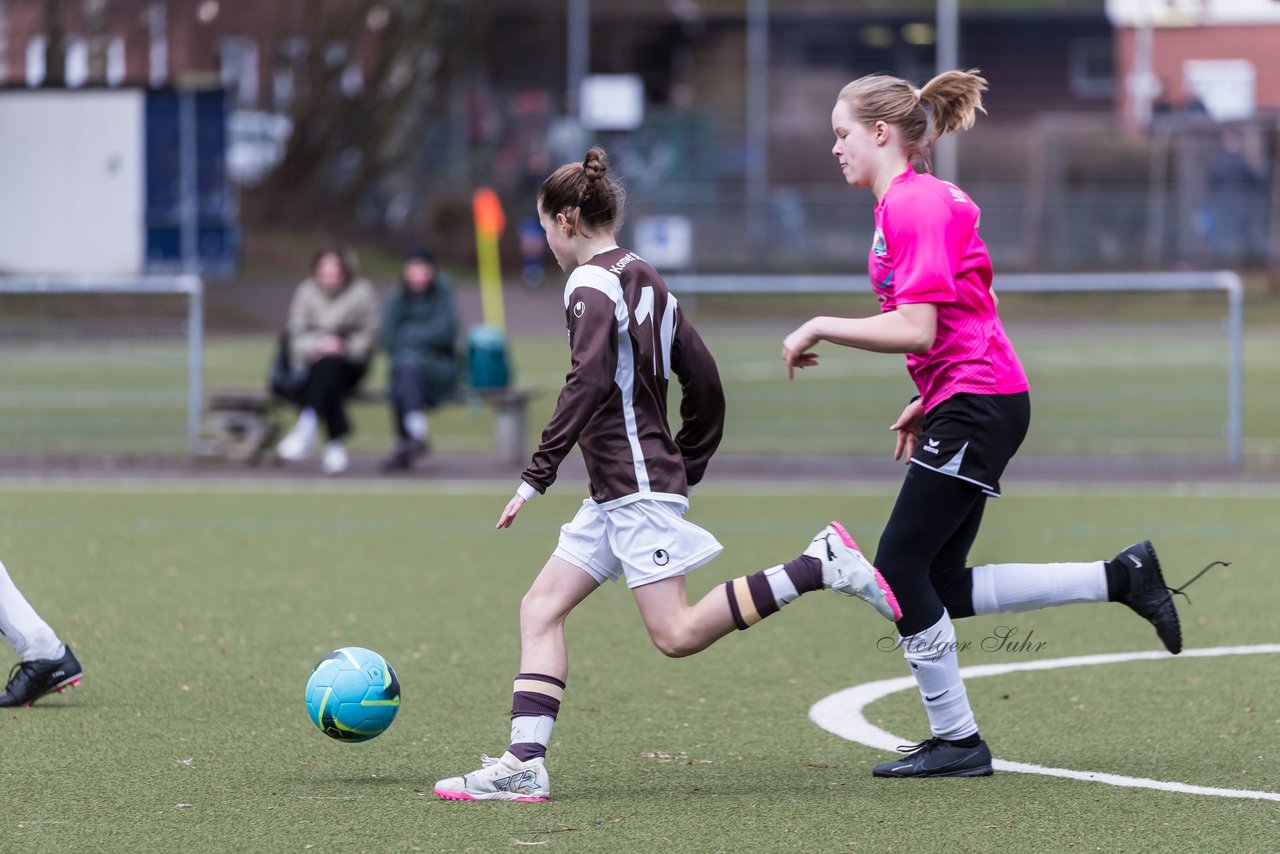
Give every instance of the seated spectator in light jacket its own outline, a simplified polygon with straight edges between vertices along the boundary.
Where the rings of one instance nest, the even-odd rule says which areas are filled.
[[[397,444],[383,464],[384,471],[408,470],[429,448],[428,410],[452,398],[456,391],[458,372],[456,345],[459,327],[452,291],[439,277],[432,254],[420,249],[405,258],[399,285],[388,301],[383,315],[382,337],[389,361],[389,396]]]
[[[371,282],[357,276],[354,265],[343,250],[332,248],[319,252],[312,263],[312,275],[301,283],[295,291],[289,311],[288,330],[291,360],[295,369],[306,370],[297,401],[300,411],[297,422],[276,448],[283,460],[300,460],[308,455],[315,443],[319,426],[323,424],[328,440],[321,459],[324,471],[329,474],[345,472],[349,462],[344,440],[352,429],[345,410],[346,399],[355,391],[370,366],[379,325],[379,297]]]

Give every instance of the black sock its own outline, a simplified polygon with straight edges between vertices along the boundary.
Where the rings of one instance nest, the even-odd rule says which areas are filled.
[[[1114,559],[1105,562],[1105,569],[1109,601],[1124,601],[1130,592],[1130,569],[1118,559]]]
[[[964,738],[952,740],[945,740],[949,744],[957,747],[966,748],[970,748],[977,747],[981,742],[980,734],[976,732],[971,735]]]

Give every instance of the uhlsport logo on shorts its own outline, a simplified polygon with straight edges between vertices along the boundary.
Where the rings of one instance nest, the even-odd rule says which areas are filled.
[[[658,549],[653,554],[653,560],[656,565],[660,566],[664,566],[668,564],[670,559],[669,553],[663,549]]]
[[[581,318],[584,314],[585,310],[585,306],[584,302],[580,301],[575,304],[573,311],[576,318]]]

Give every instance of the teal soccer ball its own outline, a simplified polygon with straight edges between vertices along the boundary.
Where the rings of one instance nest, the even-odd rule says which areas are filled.
[[[345,647],[330,653],[315,666],[306,688],[306,701],[310,720],[325,734],[337,740],[355,742],[366,741],[380,735],[392,724],[400,707],[400,687],[398,679],[390,663],[378,653],[361,647]]]

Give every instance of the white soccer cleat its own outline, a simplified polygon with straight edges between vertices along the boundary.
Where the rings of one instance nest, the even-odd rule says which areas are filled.
[[[316,437],[316,429],[314,423],[308,423],[301,418],[277,445],[277,453],[280,458],[287,461],[296,461],[304,459],[310,452]]]
[[[833,521],[817,534],[803,554],[817,559],[822,563],[823,586],[846,596],[855,596],[867,602],[887,619],[895,621],[902,618],[902,611],[890,587],[879,571],[867,560],[845,528],[839,522]]]
[[[341,474],[346,471],[349,466],[349,457],[344,445],[339,441],[331,441],[326,444],[322,458],[322,468],[325,473],[331,475]]]
[[[549,779],[543,757],[538,757],[523,763],[509,752],[505,752],[500,758],[493,758],[482,754],[482,769],[459,777],[447,778],[436,783],[434,790],[438,798],[449,800],[501,800],[523,802],[543,802],[550,799],[551,791]]]

